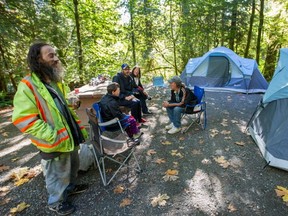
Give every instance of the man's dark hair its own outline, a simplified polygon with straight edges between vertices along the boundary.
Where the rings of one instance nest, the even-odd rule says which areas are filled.
[[[31,71],[32,72],[33,72],[43,81],[45,80],[47,75],[46,72],[47,69],[50,70],[47,68],[44,67],[48,67],[42,64],[39,60],[41,56],[41,48],[45,46],[50,46],[50,45],[44,42],[36,42],[38,43],[34,43],[30,48],[28,53],[27,58],[28,65]]]
[[[110,94],[112,94],[112,92],[116,91],[118,87],[119,88],[120,88],[119,84],[115,82],[113,82],[107,86],[107,92]]]

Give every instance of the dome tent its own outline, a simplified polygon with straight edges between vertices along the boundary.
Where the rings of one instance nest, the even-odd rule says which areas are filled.
[[[268,86],[267,82],[260,72],[257,64],[255,60],[251,59],[243,58],[239,56],[231,50],[225,47],[218,47],[212,50],[211,50],[205,54],[201,57],[188,59],[189,60],[184,70],[181,75],[181,78],[186,85],[192,87],[195,85],[205,88],[205,90],[220,90],[233,91],[247,93],[264,93]]]
[[[280,57],[272,79],[265,94],[257,107],[248,124],[248,128],[251,135],[258,146],[263,156],[269,165],[286,170],[288,170],[288,135],[287,131],[288,125],[288,54],[288,48],[282,48],[280,51]]]

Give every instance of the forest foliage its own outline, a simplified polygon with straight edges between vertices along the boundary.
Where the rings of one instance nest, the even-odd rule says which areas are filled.
[[[127,63],[133,66],[137,64],[141,67],[143,76],[147,82],[151,80],[152,76],[161,74],[165,77],[176,74],[180,75],[189,58],[201,56],[211,49],[220,46],[224,46],[233,50],[240,56],[256,59],[264,76],[267,80],[271,80],[278,58],[279,48],[288,46],[288,21],[287,16],[288,4],[287,0],[273,0],[269,1],[259,0],[122,0],[29,0],[22,1],[13,0],[0,0],[0,92],[8,93],[16,89],[19,80],[30,71],[27,67],[26,58],[29,47],[34,41],[44,41],[50,43],[57,48],[58,55],[66,69],[66,81],[71,84],[80,85],[88,83],[91,78],[103,74],[111,77],[119,71],[122,63]]]

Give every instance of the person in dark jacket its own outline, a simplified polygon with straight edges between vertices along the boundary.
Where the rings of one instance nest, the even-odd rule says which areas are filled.
[[[171,90],[171,99],[168,101],[164,101],[162,105],[166,108],[169,119],[171,123],[165,127],[169,134],[173,134],[177,133],[181,131],[181,121],[182,113],[184,112],[185,108],[185,104],[186,92],[185,87],[181,80],[179,76],[175,76],[168,80]]]
[[[125,130],[126,131],[128,136],[130,137],[134,137],[135,138],[139,136],[140,131],[137,126],[135,118],[133,116],[127,115],[121,112],[119,105],[119,100],[120,88],[118,83],[114,82],[107,86],[107,94],[104,95],[99,103],[99,105],[101,109],[101,116],[103,121],[105,122],[113,119],[117,117],[119,119],[122,126]],[[117,123],[113,125],[105,128],[108,130],[111,131],[119,130],[120,129],[118,124]]]
[[[117,73],[117,75],[113,77],[113,82],[115,82],[119,84],[120,88],[120,92],[119,96],[120,100],[119,101],[119,105],[131,108],[131,115],[135,118],[137,122],[142,123],[146,122],[146,120],[142,118],[142,116],[140,100],[135,97],[133,93],[133,80],[131,76],[130,75],[130,68],[128,64],[122,64],[121,69],[122,67],[122,72]]]
[[[148,109],[146,102],[147,98],[149,100],[151,100],[151,98],[146,91],[145,92],[142,84],[141,81],[141,72],[140,67],[137,66],[133,67],[133,68],[131,72],[131,77],[133,78],[133,82],[134,90],[133,88],[134,96],[140,100],[142,112],[147,115],[152,114]]]

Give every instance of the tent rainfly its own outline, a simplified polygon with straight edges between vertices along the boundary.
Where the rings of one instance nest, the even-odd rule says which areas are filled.
[[[218,47],[201,56],[203,57],[194,58],[190,58],[184,70],[181,75],[181,79],[187,86],[192,87],[195,85],[205,88],[205,90],[217,91],[222,90],[229,91],[233,91],[247,93],[264,93],[268,86],[267,82],[260,72],[257,64],[255,60],[251,59],[243,58],[239,56],[231,50],[227,48],[223,47]]]
[[[258,146],[263,156],[269,165],[275,167],[286,170],[288,171],[288,135],[287,131],[288,127],[288,56],[288,48],[282,48],[280,51],[280,57],[272,79],[266,92],[263,96],[250,120],[248,124],[248,128],[251,135]]]

